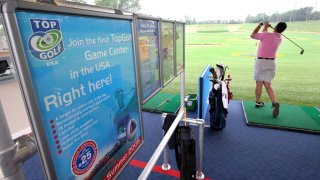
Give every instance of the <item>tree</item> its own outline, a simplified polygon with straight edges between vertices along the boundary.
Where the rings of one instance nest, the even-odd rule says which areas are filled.
[[[281,18],[279,18],[278,22],[282,21],[287,22],[292,22],[292,17],[290,16],[294,13],[292,11],[288,11],[286,12],[281,14]]]
[[[272,14],[269,19],[270,22],[279,22],[280,20],[280,14],[281,13],[277,12],[273,14]]]
[[[305,21],[309,18],[308,17],[312,11],[313,9],[313,7],[303,7],[305,8],[301,8],[297,10],[296,10],[295,14],[294,21]]]
[[[254,19],[254,17],[249,14],[249,16],[248,14],[245,20],[245,22],[249,23],[253,23]]]
[[[315,20],[319,20],[320,18],[320,12],[318,11],[313,12],[310,16],[313,17],[310,19]]]
[[[95,0],[95,4],[99,6],[107,7],[109,8],[123,10],[128,11],[135,12],[139,11],[141,7],[140,6],[140,0]]]
[[[275,22],[285,21],[286,22],[302,21],[315,20],[319,20],[320,18],[320,12],[318,11],[313,11],[313,7],[306,7],[295,10],[291,10],[283,13],[276,12],[269,16],[264,13],[257,14],[256,16],[251,16],[250,14],[246,17],[245,22],[250,23],[256,23],[264,21]]]
[[[187,16],[184,16],[183,19],[186,24],[191,24],[192,23],[191,19]]]

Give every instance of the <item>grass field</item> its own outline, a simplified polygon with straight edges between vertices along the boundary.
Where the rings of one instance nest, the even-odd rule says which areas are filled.
[[[255,81],[253,79],[253,70],[255,55],[257,47],[257,42],[249,37],[256,24],[238,24],[236,25],[186,25],[186,50],[185,54],[186,58],[186,93],[197,93],[198,87],[198,77],[206,65],[209,64],[213,66],[217,63],[221,63],[226,64],[229,68],[226,73],[231,75],[233,79],[230,84],[235,99],[240,100],[254,100]],[[278,102],[286,104],[313,106],[320,106],[320,25],[320,21],[311,22],[288,23],[288,27],[284,34],[305,49],[304,55],[300,55],[300,49],[284,38],[277,55],[277,63],[276,76],[272,83],[277,95]],[[166,87],[163,91],[171,93],[179,93],[179,84],[180,79],[176,78],[173,82]],[[268,102],[269,100],[264,89],[263,94],[263,101]]]

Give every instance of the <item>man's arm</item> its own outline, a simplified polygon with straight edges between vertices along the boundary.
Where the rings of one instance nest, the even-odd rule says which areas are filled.
[[[254,39],[254,36],[257,32],[258,34],[258,32],[262,26],[263,24],[264,23],[260,23],[253,31],[251,35],[249,36]]]
[[[268,27],[270,27],[269,21],[268,23],[267,21],[264,25],[263,32],[267,32],[268,31]]]

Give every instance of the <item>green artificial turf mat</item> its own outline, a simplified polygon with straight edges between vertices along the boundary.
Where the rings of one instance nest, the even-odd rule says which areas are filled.
[[[143,105],[143,110],[146,111],[156,112],[163,113],[176,113],[178,110],[180,106],[180,95],[178,94],[159,93],[158,93]]]
[[[260,108],[255,108],[255,102],[249,101],[243,101],[243,106],[244,112],[246,116],[246,121],[248,125],[265,126],[265,127],[278,128],[292,130],[304,131],[311,132],[320,133],[320,113],[318,109],[314,107],[288,105],[284,104],[280,104],[280,112],[278,117],[276,118],[273,117],[272,114],[273,109],[271,107],[271,103],[265,103],[265,106]]]

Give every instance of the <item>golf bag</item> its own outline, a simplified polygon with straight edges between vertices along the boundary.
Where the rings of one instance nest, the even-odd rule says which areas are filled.
[[[222,64],[216,64],[216,69],[212,68],[211,67],[210,71],[212,74],[212,79],[210,80],[212,83],[212,88],[209,94],[209,101],[210,107],[209,111],[210,115],[210,128],[216,130],[222,130],[226,125],[226,119],[228,112],[228,104],[230,100],[231,98],[232,100],[232,93],[230,92],[229,85],[229,81],[231,81],[231,79],[229,75],[227,79],[224,79],[225,73],[227,66],[226,66]]]
[[[170,128],[172,124],[176,118],[177,115],[175,114],[167,114],[164,120],[162,128],[163,129],[165,133],[164,136]],[[175,130],[175,132],[173,134],[170,138],[167,144],[170,150],[171,149],[175,149],[176,147],[177,142],[176,139],[176,134],[177,130]]]
[[[177,165],[180,171],[180,179],[185,180],[195,180],[196,178],[196,153],[195,142],[193,133],[193,129],[189,126],[178,126],[176,130],[176,144],[175,153]]]

